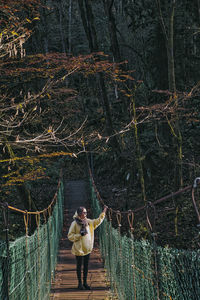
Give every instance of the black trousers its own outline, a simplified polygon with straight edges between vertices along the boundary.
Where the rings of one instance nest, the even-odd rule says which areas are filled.
[[[87,281],[88,267],[90,254],[87,255],[83,256],[76,256],[76,269],[78,281],[81,282],[81,276],[82,262],[83,264],[83,279],[85,284]]]

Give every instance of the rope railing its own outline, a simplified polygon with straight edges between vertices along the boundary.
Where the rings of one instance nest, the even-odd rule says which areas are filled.
[[[62,176],[62,171],[61,169],[58,182],[57,189],[56,193],[55,193],[53,198],[50,204],[45,209],[38,211],[30,211],[19,209],[15,207],[11,206],[6,203],[4,203],[0,202],[0,206],[7,206],[7,208],[13,211],[21,213],[25,215],[38,215],[46,213],[50,209],[51,209],[57,200],[57,192],[59,189],[62,179],[61,180]]]
[[[179,300],[186,299],[195,300],[199,299],[200,291],[200,250],[195,251],[172,249],[168,247],[164,248],[158,246],[154,235],[152,233],[152,241],[142,240],[135,240],[133,227],[135,212],[131,210],[126,212],[130,229],[128,235],[121,235],[121,212],[109,208],[107,218],[101,226],[99,230],[99,239],[101,252],[110,284],[111,288],[117,295],[119,300]],[[91,194],[91,205],[94,216],[97,217],[101,211],[101,204],[104,204],[96,187],[93,179],[90,180]],[[117,214],[117,222],[118,228],[113,228],[112,223],[113,213]],[[163,201],[164,197],[154,202],[154,205]],[[190,186],[185,191],[194,187]]]
[[[9,210],[20,213],[22,214],[24,221],[26,234],[12,242],[8,242],[8,233],[7,236],[7,242],[0,243],[0,299],[5,300],[42,300],[49,299],[52,278],[54,277],[54,272],[57,259],[57,255],[59,240],[61,235],[63,224],[63,202],[64,198],[63,189],[62,174],[60,174],[57,190],[51,202],[48,207],[40,211],[31,212],[19,209],[4,203],[0,204],[4,213]],[[31,215],[35,215],[36,223],[36,231],[31,235],[29,235],[29,218]],[[7,220],[5,216],[4,220],[4,224],[6,227]],[[44,220],[43,224],[41,224],[41,219],[42,215]]]
[[[195,196],[194,197],[195,190],[200,182],[200,177],[196,177],[194,181],[193,185],[189,185],[175,192],[173,192],[152,202],[151,201],[147,201],[145,205],[139,207],[134,209],[135,210],[130,210],[124,211],[116,210],[108,206],[108,210],[113,214],[114,213],[116,214],[116,218],[119,218],[119,215],[127,215],[128,222],[129,224],[129,218],[130,214],[134,215],[139,212],[143,210],[147,211],[146,212],[146,216],[147,222],[151,231],[153,231],[153,227],[149,219],[148,214],[148,209],[151,207],[154,211],[155,216],[156,214],[156,205],[161,203],[167,200],[183,193],[189,190],[191,190],[192,196],[192,201],[195,212],[197,216],[198,224],[197,226],[200,226],[200,215],[198,207],[196,203]],[[90,180],[91,180],[94,189],[96,193],[96,195],[100,203],[104,206],[105,204],[103,200],[100,195],[99,191],[98,191],[94,181],[91,170],[89,169]]]

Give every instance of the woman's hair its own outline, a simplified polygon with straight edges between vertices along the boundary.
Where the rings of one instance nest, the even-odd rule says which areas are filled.
[[[77,214],[80,216],[85,208],[85,207],[82,206],[77,209]]]

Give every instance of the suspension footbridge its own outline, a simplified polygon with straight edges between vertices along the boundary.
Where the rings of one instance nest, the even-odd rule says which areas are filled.
[[[109,209],[107,218],[98,229],[100,252],[95,249],[91,260],[89,280],[92,287],[92,291],[76,291],[76,284],[74,259],[71,255],[70,246],[66,238],[67,227],[71,220],[72,212],[81,204],[88,199],[83,188],[84,182],[75,182],[71,185],[66,184],[61,178],[59,182],[57,191],[50,205],[44,210],[40,212],[17,211],[23,215],[26,231],[26,235],[12,242],[7,241],[0,244],[0,300],[15,300],[84,299],[107,299],[111,295],[110,290],[121,300],[200,300],[200,251],[181,250],[158,246],[154,238],[152,244],[146,240],[139,241],[134,239],[133,228],[133,211],[127,212],[130,228],[130,232],[123,236],[120,231],[121,225],[121,212]],[[90,180],[89,197],[93,217],[97,217],[102,210],[101,205],[102,200],[95,186],[94,181]],[[31,214],[35,214],[37,228],[33,234],[29,235],[29,222]],[[6,218],[7,211],[16,209],[7,205],[2,205],[5,223],[5,229],[7,229]],[[112,223],[112,213],[116,213],[118,228],[113,228]],[[109,281],[110,287],[107,286],[106,279]],[[68,202],[68,206],[63,204]],[[106,277],[104,269],[106,269]]]

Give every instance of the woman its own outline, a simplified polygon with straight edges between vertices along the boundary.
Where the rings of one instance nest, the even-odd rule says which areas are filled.
[[[84,286],[84,288],[90,291],[90,286],[88,286],[87,281],[88,268],[89,258],[91,252],[93,248],[94,240],[94,230],[103,222],[107,209],[104,205],[104,210],[97,219],[92,220],[87,218],[87,211],[85,207],[79,207],[73,217],[74,220],[71,225],[69,229],[68,235],[68,239],[73,243],[72,250],[72,254],[76,255],[76,263],[77,267],[76,269],[78,281],[78,289],[82,290]],[[82,261],[83,263],[83,285],[81,278],[81,273]]]

